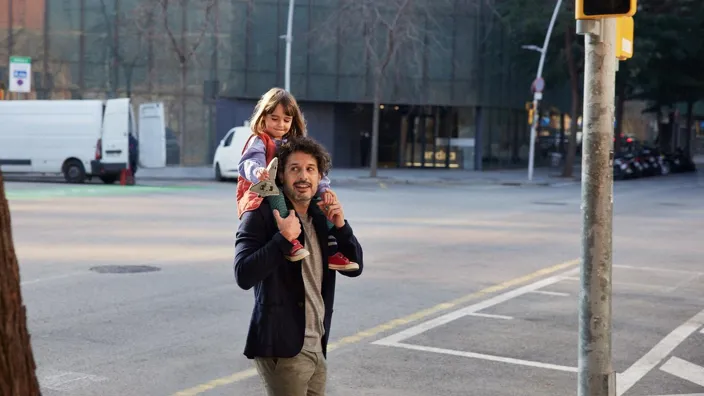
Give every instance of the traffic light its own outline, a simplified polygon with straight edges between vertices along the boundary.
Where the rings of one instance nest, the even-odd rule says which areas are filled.
[[[612,17],[628,17],[632,16],[636,13],[637,5],[637,0],[576,0],[575,15],[576,19],[579,20],[598,19]]]
[[[616,40],[615,44],[616,50],[616,57],[621,61],[631,58],[633,54],[634,25],[634,21],[632,17],[619,17],[617,21]]]

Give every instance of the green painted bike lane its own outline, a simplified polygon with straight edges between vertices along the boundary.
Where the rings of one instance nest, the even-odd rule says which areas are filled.
[[[6,184],[6,196],[8,200],[35,200],[61,198],[92,197],[111,196],[140,195],[154,193],[167,193],[202,190],[208,188],[203,186],[98,186],[73,186],[50,188],[29,188],[15,189],[9,188]]]

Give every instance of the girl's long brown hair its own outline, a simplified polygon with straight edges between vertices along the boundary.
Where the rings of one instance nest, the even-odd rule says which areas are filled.
[[[285,137],[301,137],[307,135],[306,123],[303,114],[300,109],[295,98],[288,92],[281,88],[273,88],[264,93],[256,105],[250,121],[250,126],[254,134],[259,136],[264,133],[265,123],[265,116],[273,113],[280,103],[283,107],[285,115],[293,117],[292,121],[291,128]]]

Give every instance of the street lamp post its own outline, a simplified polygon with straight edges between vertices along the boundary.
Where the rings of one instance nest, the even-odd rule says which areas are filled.
[[[287,32],[285,36],[281,36],[286,42],[285,65],[285,90],[290,92],[291,66],[291,58],[292,34],[292,29],[294,6],[295,0],[289,0],[289,4],[287,24]]]
[[[534,83],[533,108],[533,118],[531,127],[530,138],[528,176],[528,180],[532,182],[534,170],[535,146],[538,122],[539,120],[538,108],[539,102],[542,98],[542,87],[537,87],[534,85],[542,84],[542,74],[548,46],[551,35],[562,1],[563,0],[557,0],[545,37],[544,42],[542,47],[538,47],[534,45],[524,45],[522,48],[540,52],[540,58],[535,82]]]

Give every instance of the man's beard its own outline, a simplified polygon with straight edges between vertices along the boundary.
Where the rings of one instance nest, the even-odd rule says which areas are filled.
[[[288,198],[292,201],[300,203],[309,203],[311,200],[313,195],[312,188],[312,183],[305,181],[297,181],[291,186],[287,188],[288,192]],[[307,189],[303,192],[299,192],[296,188],[300,186]]]

